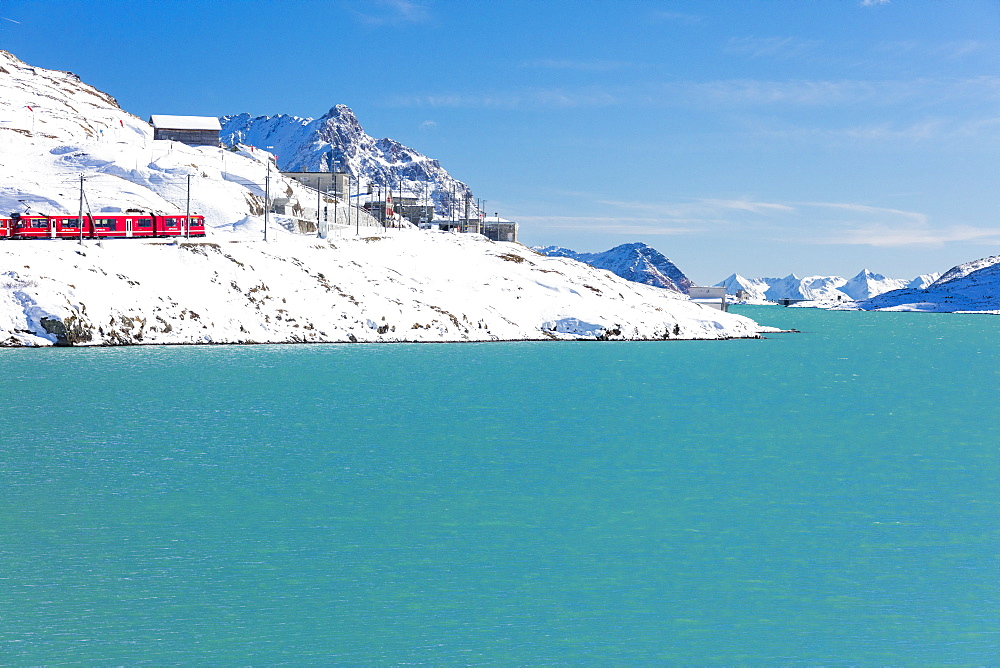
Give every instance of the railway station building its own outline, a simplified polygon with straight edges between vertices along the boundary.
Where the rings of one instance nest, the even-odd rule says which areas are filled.
[[[220,139],[221,125],[217,117],[152,115],[149,120],[154,129],[154,140],[169,140],[194,145],[203,145],[220,146]]]

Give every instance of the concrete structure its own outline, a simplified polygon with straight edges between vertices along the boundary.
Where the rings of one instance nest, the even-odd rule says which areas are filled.
[[[688,294],[691,301],[723,311],[728,311],[728,305],[726,292],[726,288],[722,286],[702,287],[704,286],[690,286]]]
[[[517,242],[519,225],[511,221],[501,220],[500,222],[487,220],[482,223],[482,234],[493,241]]]
[[[324,193],[328,193],[343,201],[347,198],[350,188],[350,175],[346,173],[316,172],[280,172],[284,176],[293,179],[311,188],[319,190]]]
[[[482,221],[478,218],[468,218],[455,220],[437,220],[433,222],[440,230],[467,233],[479,233],[494,241],[518,242],[519,224],[507,220],[495,221],[486,220]]]
[[[221,130],[221,125],[218,118],[212,117],[160,115],[151,115],[149,121],[154,129],[154,140],[167,140],[180,142],[193,145],[207,145],[216,146],[220,145],[219,135]]]
[[[414,225],[420,225],[432,221],[434,217],[434,207],[431,205],[409,204],[405,202],[394,207],[396,211]]]

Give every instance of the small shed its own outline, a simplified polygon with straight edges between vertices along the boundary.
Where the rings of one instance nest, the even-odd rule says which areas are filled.
[[[168,140],[181,142],[186,144],[219,146],[220,140],[221,125],[217,117],[158,115],[152,115],[149,122],[154,127],[154,140]]]

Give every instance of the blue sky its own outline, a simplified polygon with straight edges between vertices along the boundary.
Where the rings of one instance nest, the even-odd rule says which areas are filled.
[[[0,46],[36,66],[73,71],[143,118],[153,113],[211,115],[238,113],[320,116],[337,102],[351,106],[370,135],[391,137],[435,158],[488,202],[487,211],[521,222],[522,241],[592,251],[643,240],[667,254],[697,283],[716,282],[734,271],[749,276],[853,274],[865,267],[896,277],[909,277],[1000,252],[1000,7],[996,0],[599,1],[345,0],[98,2],[0,0]]]

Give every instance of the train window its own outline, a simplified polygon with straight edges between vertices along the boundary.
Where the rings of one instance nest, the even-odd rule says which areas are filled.
[[[33,219],[31,222],[31,228],[39,228],[41,229],[48,228],[48,221],[45,219]]]
[[[174,218],[166,218],[165,220],[165,224],[172,227],[177,225],[178,224],[176,219]]]
[[[152,219],[144,218],[140,218],[142,219],[138,219],[138,227],[143,228],[152,228]]]

